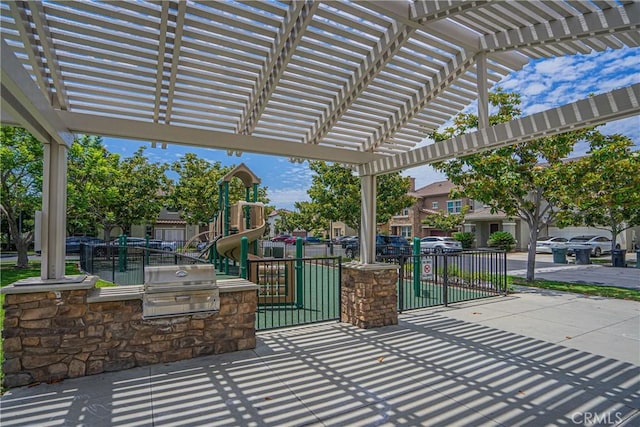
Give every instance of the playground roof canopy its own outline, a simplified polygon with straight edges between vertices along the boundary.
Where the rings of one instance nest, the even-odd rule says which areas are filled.
[[[320,159],[359,165],[361,173],[380,173],[448,157],[489,146],[523,140],[515,134],[539,136],[559,130],[638,114],[638,84],[593,100],[557,109],[526,122],[517,121],[497,133],[432,149],[415,147],[431,132],[437,129],[506,75],[535,59],[639,46],[640,2],[627,1],[421,1],[187,1],[10,1],[1,3],[2,97],[2,122],[22,124],[44,142],[52,140],[68,144],[73,132],[158,142],[226,149],[231,153],[255,152],[301,159]]]

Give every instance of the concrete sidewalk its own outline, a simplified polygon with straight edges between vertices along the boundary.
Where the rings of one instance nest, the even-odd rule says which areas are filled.
[[[596,416],[600,424],[640,425],[640,303],[562,293],[531,291],[508,296],[401,314],[400,325],[366,330],[338,323],[260,333],[256,350],[196,359],[10,390],[0,399],[2,427],[23,425],[142,426],[194,426],[205,425],[256,426],[335,426],[500,425],[504,426],[589,425]]]

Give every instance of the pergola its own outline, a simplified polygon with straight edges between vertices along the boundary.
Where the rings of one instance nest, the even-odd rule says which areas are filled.
[[[102,2],[84,1],[5,1],[1,2],[2,122],[22,125],[45,145],[42,226],[42,280],[64,278],[67,150],[75,133],[109,136],[165,144],[177,144],[285,156],[295,161],[316,159],[352,165],[361,177],[362,197],[361,263],[368,264],[375,260],[375,179],[376,175],[635,115],[640,111],[640,85],[636,84],[496,126],[488,127],[488,89],[509,73],[536,59],[640,46],[640,3],[629,1],[459,1],[455,0],[339,1],[118,1]],[[477,99],[480,130],[459,137],[424,146],[424,138]]]

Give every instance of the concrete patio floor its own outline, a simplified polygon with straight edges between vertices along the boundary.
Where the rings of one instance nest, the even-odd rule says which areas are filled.
[[[640,303],[563,293],[526,291],[509,296],[402,314],[398,326],[364,330],[338,323],[260,333],[256,350],[193,359],[189,361],[151,366],[71,380],[9,390],[1,399],[0,423],[3,427],[63,425],[86,426],[264,426],[418,426],[449,426],[640,425]]]

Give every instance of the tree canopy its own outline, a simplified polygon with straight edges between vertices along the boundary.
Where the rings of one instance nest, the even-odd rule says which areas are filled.
[[[133,155],[122,160],[120,164],[120,177],[116,184],[119,192],[119,202],[114,208],[114,216],[118,225],[127,233],[133,224],[147,223],[154,224],[160,212],[165,205],[166,195],[170,188],[170,180],[165,176],[169,166],[164,163],[153,163],[144,155],[145,147],[140,147]]]
[[[163,163],[152,163],[144,154],[145,148],[141,147],[132,156],[122,159],[116,154],[110,153],[104,146],[100,137],[83,136],[73,143],[68,155],[68,201],[67,227],[70,234],[96,234],[98,224],[102,228],[105,239],[109,238],[111,231],[114,227],[120,227],[124,232],[128,232],[133,224],[154,223],[165,203],[164,199],[169,187],[170,181],[165,174],[169,166]]]
[[[188,153],[171,165],[171,170],[178,174],[178,178],[169,195],[168,203],[171,208],[180,211],[182,217],[187,223],[204,225],[210,222],[219,206],[219,197],[218,182],[236,166],[222,166],[221,162],[210,162],[192,153]],[[233,178],[230,183],[229,198],[230,205],[246,198],[245,188],[240,179]],[[266,195],[267,187],[258,187],[258,201],[267,204],[269,201]]]
[[[16,268],[28,268],[27,249],[33,238],[34,224],[34,213],[41,208],[42,175],[43,171],[43,145],[23,128],[9,126],[1,126],[0,131],[0,212],[4,219],[3,224],[7,224],[9,234],[16,247],[18,255]]]
[[[113,207],[120,203],[120,195],[118,185],[121,173],[120,168],[120,156],[109,152],[103,144],[101,137],[87,136],[80,136],[72,145],[68,154],[67,205],[67,232],[71,235],[97,235],[98,224],[105,230],[113,228],[117,223]]]
[[[558,224],[563,225],[586,225],[609,231],[612,235],[612,250],[615,246],[617,236],[626,229],[640,224],[640,152],[632,150],[634,144],[628,137],[620,135],[604,135],[595,132],[590,142],[590,149],[588,155],[566,163],[558,172],[559,177],[575,184],[569,185],[559,202]]]
[[[314,173],[312,180],[312,184],[308,192],[314,209],[318,215],[328,221],[342,221],[350,227],[359,230],[361,218],[361,204],[360,181],[350,169],[335,163],[331,164],[319,161],[313,161],[308,164]],[[403,177],[398,173],[377,176],[377,223],[385,223],[392,217],[413,204],[415,200],[407,194],[410,187],[410,181],[408,177]]]
[[[435,168],[445,173],[450,181],[456,185],[458,189],[454,191],[453,197],[468,197],[489,206],[492,212],[501,211],[509,217],[519,217],[530,227],[530,242],[536,242],[541,224],[552,221],[557,211],[558,200],[567,190],[567,181],[559,181],[557,171],[566,158],[573,150],[578,141],[591,139],[594,134],[593,129],[582,129],[518,144],[482,152],[448,161],[434,164]],[[499,89],[489,95],[490,104],[495,111],[489,118],[490,126],[513,119],[519,115],[520,95],[512,93],[507,93]],[[435,140],[444,140],[478,127],[478,117],[472,114],[462,114],[455,117],[454,126],[432,135]],[[527,280],[534,280],[535,254],[535,245],[530,245],[527,270]]]
[[[463,206],[460,213],[449,213],[442,211],[438,211],[437,213],[428,215],[422,222],[427,225],[441,231],[446,231],[457,230],[464,223],[465,215],[469,211],[469,206]]]

